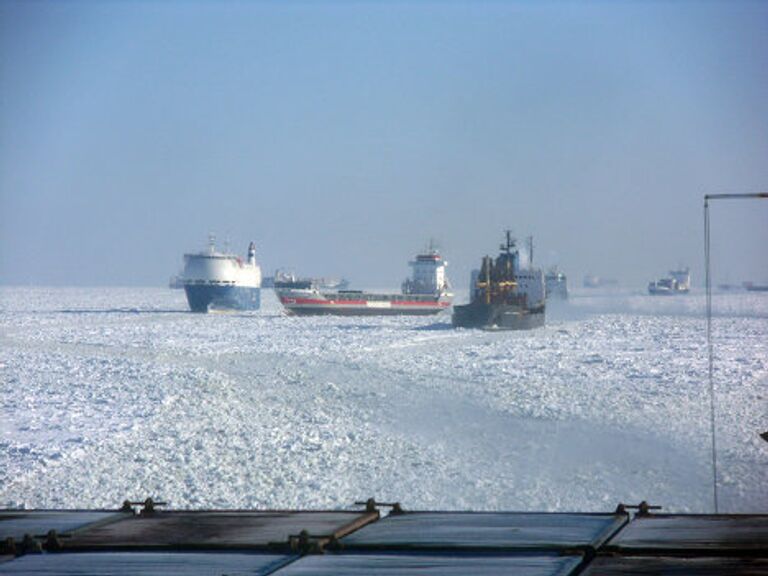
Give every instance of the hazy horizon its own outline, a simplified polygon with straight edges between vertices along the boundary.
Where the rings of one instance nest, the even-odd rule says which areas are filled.
[[[469,272],[485,254],[494,254],[507,227],[522,241],[533,234],[536,264],[559,267],[577,287],[587,272],[638,287],[679,265],[690,265],[695,286],[703,283],[703,195],[768,191],[768,4],[756,2],[608,3],[372,2],[159,3],[7,1],[0,4],[0,278],[2,284],[163,286],[181,267],[183,253],[203,249],[210,231],[241,255],[253,239],[265,276],[282,267],[306,275],[347,277],[358,287],[397,286],[408,273],[407,261],[433,238],[442,249],[454,286],[466,289]],[[715,282],[768,281],[768,200],[713,204],[713,276]]]

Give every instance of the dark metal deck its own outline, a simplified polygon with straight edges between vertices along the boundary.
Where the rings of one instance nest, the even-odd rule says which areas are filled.
[[[0,511],[0,574],[92,576],[103,574],[157,576],[168,574],[195,576],[206,574],[295,576],[300,575],[392,574],[447,575],[459,574],[544,576],[650,574],[699,575],[732,574],[740,576],[768,575],[768,515],[670,515],[649,513],[654,509],[643,504],[633,518],[624,508],[608,514],[483,512],[402,512],[398,505],[390,515],[380,519],[376,502],[368,501],[366,511],[158,511],[149,505],[139,514],[129,511]]]

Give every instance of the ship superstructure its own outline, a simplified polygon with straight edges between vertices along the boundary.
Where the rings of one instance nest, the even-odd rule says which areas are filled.
[[[427,295],[446,294],[450,293],[450,285],[445,272],[447,264],[432,244],[429,249],[417,255],[415,259],[408,263],[412,270],[412,277],[404,281],[402,285],[402,293],[410,295]]]
[[[426,315],[435,314],[450,307],[453,297],[445,271],[447,263],[434,248],[430,248],[408,264],[413,268],[412,276],[403,283],[401,293],[375,293],[356,290],[333,290],[325,288],[319,283],[310,279],[299,279],[275,282],[275,291],[286,312],[297,315],[321,315],[325,314],[344,315]]]
[[[473,273],[473,279],[470,288],[470,304],[454,307],[453,318],[453,326],[460,327],[515,330],[536,328],[544,325],[545,315],[545,291],[544,278],[542,270],[532,267],[530,259],[528,268],[521,268],[519,256],[515,241],[507,230],[505,243],[501,245],[501,252],[495,260],[488,255],[483,258],[480,270]]]
[[[208,249],[198,253],[184,254],[183,284],[190,308],[193,312],[206,312],[210,310],[257,310],[260,306],[261,269],[256,261],[256,251],[254,242],[249,243],[246,261],[236,255],[217,251],[215,245],[215,237],[210,235]]]

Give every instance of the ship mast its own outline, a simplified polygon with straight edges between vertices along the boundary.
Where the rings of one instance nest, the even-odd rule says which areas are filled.
[[[512,250],[515,246],[516,243],[514,238],[512,238],[511,231],[506,229],[505,234],[505,243],[500,245],[500,250],[507,254],[511,254]]]

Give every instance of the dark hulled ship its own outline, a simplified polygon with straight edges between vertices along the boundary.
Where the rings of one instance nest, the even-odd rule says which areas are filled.
[[[454,307],[452,322],[457,327],[514,330],[533,329],[544,325],[545,317],[545,291],[542,271],[531,267],[524,269],[520,266],[519,254],[515,241],[507,230],[505,243],[500,246],[501,252],[495,260],[488,255],[483,258],[480,270],[474,274],[470,289],[470,304]]]

